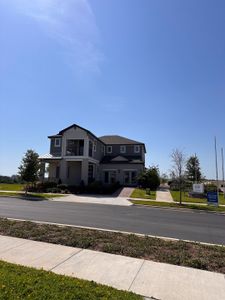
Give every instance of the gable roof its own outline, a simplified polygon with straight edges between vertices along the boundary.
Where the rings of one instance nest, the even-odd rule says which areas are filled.
[[[96,139],[100,141],[100,142],[104,144],[105,143],[101,140],[90,131],[76,124],[74,124],[70,125],[71,126],[65,128],[60,131],[59,132],[58,134],[54,135],[48,136],[48,138],[59,137],[61,137],[65,131],[69,130],[70,129],[75,127],[76,129],[76,127],[87,132],[87,133],[91,135]]]

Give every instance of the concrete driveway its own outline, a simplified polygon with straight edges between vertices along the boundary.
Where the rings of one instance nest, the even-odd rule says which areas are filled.
[[[48,199],[55,202],[57,201],[62,202],[81,203],[86,203],[99,204],[110,205],[125,206],[129,206],[133,205],[132,203],[125,198],[123,197],[102,196],[99,195],[76,195],[72,194],[65,196]]]

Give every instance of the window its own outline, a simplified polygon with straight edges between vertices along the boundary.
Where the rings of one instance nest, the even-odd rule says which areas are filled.
[[[56,147],[60,147],[61,145],[61,139],[59,138],[55,138],[54,143],[55,148]]]
[[[69,156],[83,156],[84,148],[84,140],[77,140],[73,139],[69,139],[67,140],[66,155]]]
[[[92,157],[93,155],[93,143],[90,139],[89,141],[89,157]]]
[[[101,152],[104,153],[105,153],[105,146],[102,145],[101,148]]]
[[[88,183],[92,183],[94,180],[94,164],[90,163],[89,162],[88,169]]]
[[[112,146],[107,146],[107,153],[112,153]]]
[[[93,151],[96,152],[97,148],[97,142],[95,141],[94,140]]]
[[[112,171],[114,170],[110,171],[104,171],[104,183],[108,184],[112,184],[116,182],[116,171]]]
[[[126,146],[120,146],[120,153],[126,153]]]
[[[134,147],[134,151],[135,153],[139,153],[140,151],[140,145],[135,145]]]
[[[56,177],[58,180],[60,172],[60,167],[58,166],[56,166]]]

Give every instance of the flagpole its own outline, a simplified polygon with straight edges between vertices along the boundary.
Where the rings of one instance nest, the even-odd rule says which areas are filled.
[[[218,184],[218,167],[217,152],[217,144],[216,135],[215,137],[215,160],[216,174],[217,189],[217,193],[218,199],[219,200]]]
[[[225,199],[225,194],[224,179],[224,155],[223,146],[221,149],[222,166],[222,179],[223,189],[224,197]]]

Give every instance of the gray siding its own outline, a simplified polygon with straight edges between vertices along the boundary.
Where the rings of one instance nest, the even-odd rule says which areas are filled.
[[[92,158],[93,158],[99,161],[103,158],[104,154],[104,151],[102,151],[103,149],[101,148],[105,145],[98,140],[96,138],[95,140],[93,136],[89,135],[89,139],[94,143],[92,144],[96,143],[96,150],[95,152],[93,148],[93,153]]]
[[[117,145],[113,144],[113,145],[108,144],[106,145],[106,149],[107,151],[107,146],[112,146],[112,153],[108,153],[106,150],[105,155],[108,156],[114,156],[118,155],[127,156],[142,156],[143,150],[143,145],[139,145],[140,147],[140,151],[139,153],[135,153],[134,150],[134,145],[126,145],[120,144],[122,145]],[[125,153],[121,153],[120,150],[120,146],[124,146],[126,147],[126,151]]]
[[[51,138],[50,145],[50,154],[52,154],[54,156],[61,156],[62,150],[62,138],[61,140],[60,147],[55,147],[55,139],[57,138]]]

